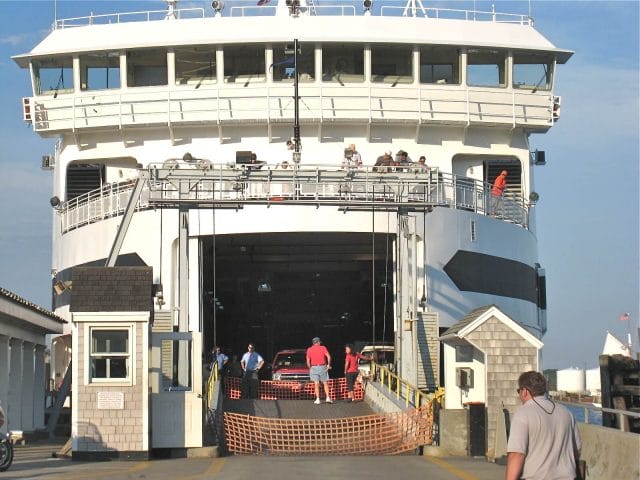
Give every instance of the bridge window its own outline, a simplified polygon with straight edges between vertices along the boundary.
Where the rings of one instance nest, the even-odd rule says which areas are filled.
[[[289,47],[293,51],[293,43],[289,44],[281,44],[273,46],[273,63],[271,67],[274,81],[292,81],[294,77],[294,65],[293,53],[286,53],[285,50],[289,51]],[[299,81],[304,82],[310,82],[315,80],[315,49],[312,43],[299,44],[300,51],[297,58],[299,77]]]
[[[394,86],[399,83],[412,83],[413,79],[412,70],[412,48],[405,46],[380,46],[376,45],[371,48],[371,67],[372,81],[380,83],[389,83]]]
[[[129,343],[130,333],[130,329],[105,329],[91,328],[90,367],[90,382],[96,381],[115,380],[123,380],[129,378],[131,349]]]
[[[342,85],[351,82],[364,82],[364,49],[361,45],[347,44],[329,44],[323,46],[322,53],[322,80],[328,82],[336,82]]]
[[[471,86],[498,87],[502,87],[506,86],[506,53],[502,51],[478,49],[469,49],[467,56],[467,83]]]
[[[266,77],[265,72],[265,50],[264,45],[238,45],[236,46],[226,46],[224,52],[224,74],[226,83],[240,83],[245,85],[258,82],[264,82]]]
[[[62,93],[73,93],[74,89],[73,78],[73,64],[72,57],[58,57],[44,58],[33,62],[36,81],[35,90],[37,95],[52,95],[56,96]]]
[[[513,70],[513,87],[516,88],[538,90],[551,90],[552,76],[553,57],[549,55],[533,53],[514,53],[513,59],[514,63]]]
[[[176,85],[189,85],[197,88],[203,84],[215,84],[217,79],[216,74],[216,51],[215,47],[190,47],[186,48],[175,48],[175,79]]]
[[[131,87],[154,86],[168,85],[167,68],[167,53],[165,49],[145,49],[127,52],[127,84]]]
[[[457,48],[428,46],[420,48],[420,83],[431,84],[460,84],[460,53]]]
[[[86,54],[80,56],[81,90],[87,90],[115,89],[120,88],[120,56],[118,52],[97,52]]]

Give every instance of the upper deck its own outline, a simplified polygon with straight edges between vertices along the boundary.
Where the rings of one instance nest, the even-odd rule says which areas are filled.
[[[556,64],[566,62],[572,52],[558,49],[534,29],[532,20],[527,15],[422,7],[421,3],[376,2],[368,9],[362,3],[306,4],[293,8],[280,1],[276,6],[238,3],[221,10],[197,8],[99,15],[58,20],[53,31],[29,53],[13,57],[19,65],[30,68],[35,97],[25,100],[25,119],[44,135],[82,130],[199,124],[212,125],[289,122],[293,119],[291,50],[287,47],[296,39],[302,44],[298,59],[300,95],[305,101],[300,113],[302,123],[350,122],[355,124],[390,123],[417,125],[429,124],[506,126],[545,132],[558,116],[557,102],[552,91]]]

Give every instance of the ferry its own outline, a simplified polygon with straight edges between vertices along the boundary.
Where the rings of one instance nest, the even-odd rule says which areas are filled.
[[[546,326],[545,272],[537,253],[535,172],[545,164],[545,152],[536,150],[530,137],[547,132],[560,119],[561,99],[554,90],[555,76],[573,52],[555,46],[536,29],[529,14],[430,7],[419,0],[351,1],[289,0],[242,2],[216,0],[199,8],[169,0],[156,10],[59,18],[43,42],[13,60],[28,72],[34,93],[23,101],[23,118],[40,137],[56,139],[55,151],[43,157],[42,167],[54,176],[51,200],[53,229],[52,310],[67,321],[66,334],[54,342],[55,369],[60,374],[74,355],[74,451],[85,449],[81,409],[91,409],[95,394],[104,408],[127,408],[128,397],[106,394],[138,382],[160,396],[168,392],[194,398],[181,423],[164,426],[155,418],[151,445],[127,443],[120,449],[202,445],[201,412],[196,405],[202,368],[214,344],[241,355],[250,340],[267,361],[280,349],[305,347],[318,335],[338,358],[345,342],[393,343],[397,373],[420,388],[432,391],[444,383],[452,393],[446,397],[452,408],[474,400],[486,401],[491,376],[461,335],[463,327],[490,310],[512,327],[535,348],[529,368],[539,368],[539,351]],[[151,268],[153,291],[150,326],[137,330],[137,319],[109,323],[109,312],[85,318],[71,309],[74,268],[108,265]],[[167,373],[146,383],[132,366],[145,345],[163,351],[143,365]],[[170,400],[150,400],[154,417],[173,411]],[[491,187],[504,170],[507,185],[501,196]],[[469,390],[473,367],[478,398]],[[76,382],[100,387],[99,391],[76,388]],[[177,355],[163,355],[175,341]]]

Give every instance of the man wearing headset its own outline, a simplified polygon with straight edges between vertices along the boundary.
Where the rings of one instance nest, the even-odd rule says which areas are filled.
[[[507,449],[508,454],[505,480],[574,480],[576,476],[576,464],[579,459],[581,444],[581,439],[572,415],[564,406],[557,404],[546,396],[546,380],[540,372],[530,371],[519,375],[517,393],[523,405],[512,418]]]

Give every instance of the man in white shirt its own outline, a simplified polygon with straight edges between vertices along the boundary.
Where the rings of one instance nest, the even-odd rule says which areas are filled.
[[[507,450],[508,454],[505,480],[574,480],[576,476],[576,464],[579,459],[581,447],[581,439],[572,414],[563,406],[555,403],[546,396],[546,379],[538,372],[530,371],[519,375],[517,392],[523,405],[516,412],[511,421]]]
[[[259,371],[264,364],[264,360],[259,353],[255,352],[255,347],[251,342],[248,346],[248,351],[243,356],[240,363],[243,371],[242,390],[242,394],[243,398],[255,399],[259,398]]]

